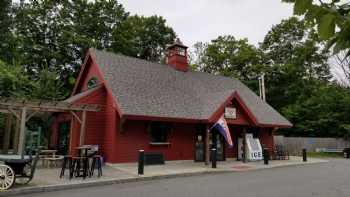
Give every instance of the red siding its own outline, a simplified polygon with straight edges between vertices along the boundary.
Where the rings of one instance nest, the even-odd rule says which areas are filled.
[[[133,162],[137,161],[138,151],[141,149],[147,152],[162,152],[166,160],[194,160],[194,143],[195,133],[196,129],[194,124],[175,124],[169,136],[170,145],[150,145],[150,138],[148,128],[148,121],[126,121],[123,126],[121,132],[118,128],[117,135],[117,146],[116,153],[111,161],[112,162]]]
[[[84,91],[88,89],[87,84],[89,80],[93,77],[96,77],[100,83],[103,83],[104,79],[103,80],[103,76],[100,71],[98,67],[94,62],[89,59],[88,64],[87,62],[85,69],[84,67],[84,72],[82,73],[81,78],[78,84],[77,91],[76,89],[76,94],[77,94]]]
[[[106,124],[107,126],[106,118],[109,114],[106,112],[107,104],[106,106],[107,100],[107,92],[105,88],[101,88],[87,96],[77,101],[76,103],[85,104],[99,104],[101,107],[101,111],[97,112],[87,112],[86,123],[86,133],[85,144],[97,144],[101,145],[102,152],[104,152],[105,146],[103,143],[106,130]],[[71,133],[71,149],[73,153],[75,153],[74,148],[79,145],[80,124],[74,117],[73,126],[73,133]],[[81,114],[78,115],[81,117]]]

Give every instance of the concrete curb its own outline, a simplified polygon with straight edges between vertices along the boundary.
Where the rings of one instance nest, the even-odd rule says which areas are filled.
[[[23,188],[14,189],[0,192],[0,197],[4,196],[8,197],[9,196],[29,194],[36,193],[57,191],[74,189],[81,188],[102,186],[107,185],[127,183],[155,180],[167,179],[171,178],[195,176],[211,174],[228,173],[232,173],[253,171],[260,170],[277,168],[294,166],[316,164],[325,163],[329,162],[326,160],[322,161],[290,164],[286,165],[268,166],[260,168],[252,168],[240,171],[221,169],[206,171],[194,172],[190,172],[175,174],[164,175],[146,176],[142,176],[129,178],[117,179],[112,179],[100,180],[88,181],[80,183],[64,184],[53,185],[41,186],[35,186]]]

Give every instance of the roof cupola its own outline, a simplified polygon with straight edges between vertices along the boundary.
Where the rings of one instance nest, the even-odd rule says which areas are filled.
[[[188,58],[187,49],[188,47],[183,44],[178,37],[175,42],[167,48],[167,64],[173,67],[178,70],[185,72],[188,71]]]

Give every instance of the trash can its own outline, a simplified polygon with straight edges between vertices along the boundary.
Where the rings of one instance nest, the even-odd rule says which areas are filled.
[[[350,148],[345,148],[343,151],[344,158],[350,158]]]

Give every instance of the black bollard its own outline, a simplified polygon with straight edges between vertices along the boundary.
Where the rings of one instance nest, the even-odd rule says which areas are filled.
[[[303,162],[307,162],[307,153],[306,148],[303,148],[302,151],[303,158]]]
[[[144,173],[144,150],[139,150],[139,154],[138,165],[138,173],[139,175],[143,175]]]
[[[264,158],[264,164],[267,165],[269,164],[269,152],[267,148],[264,148],[263,156]]]
[[[217,166],[217,149],[216,148],[212,148],[212,168],[216,168]]]

